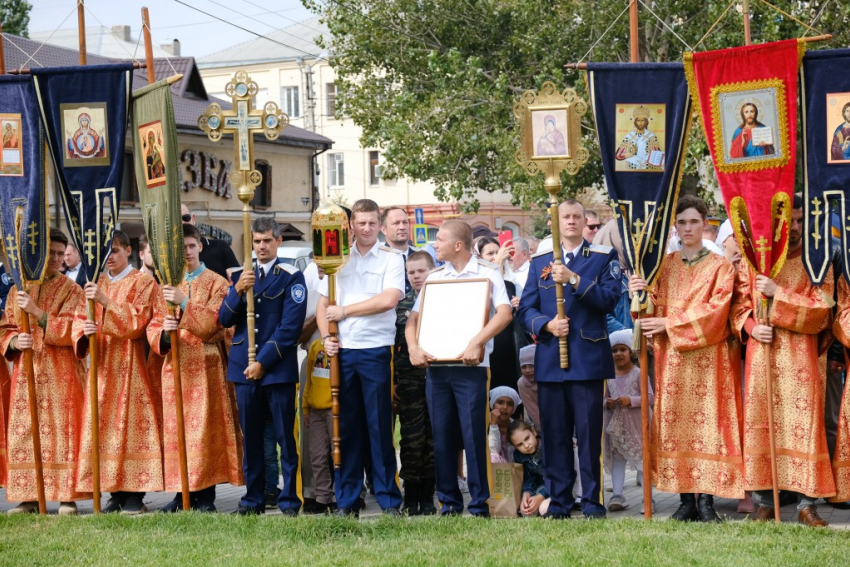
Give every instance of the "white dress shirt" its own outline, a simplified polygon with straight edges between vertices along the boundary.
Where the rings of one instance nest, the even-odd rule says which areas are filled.
[[[118,274],[114,276],[111,275],[107,269],[106,275],[111,283],[116,283],[123,279],[131,273],[134,269],[132,265],[128,264],[128,266]]]
[[[64,275],[71,279],[72,281],[76,281],[76,279],[82,266],[82,262],[79,262],[76,267],[72,268],[68,268]]]
[[[361,254],[356,244],[352,246],[348,262],[337,274],[337,304],[344,307],[370,299],[388,289],[398,290],[400,300],[405,291],[404,261],[401,253],[376,242],[365,255]],[[363,349],[394,345],[395,341],[397,316],[394,308],[384,312],[366,316],[347,317],[339,323],[339,337],[344,349]],[[319,286],[319,294],[328,297],[328,278],[324,277]]]
[[[502,276],[498,267],[495,265],[472,256],[466,265],[458,273],[450,262],[445,263],[443,267],[431,272],[427,278],[425,283],[433,281],[473,279],[478,278],[489,278],[491,282],[491,298],[490,319],[494,316],[497,307],[501,305],[510,305]],[[489,358],[492,351],[494,341],[492,337],[485,345],[483,361],[477,366],[481,367],[489,367]],[[422,294],[420,293],[415,302],[412,311],[419,313]],[[460,349],[465,349],[467,345],[459,345]],[[454,366],[464,366],[461,362]],[[452,324],[448,320],[446,324]]]

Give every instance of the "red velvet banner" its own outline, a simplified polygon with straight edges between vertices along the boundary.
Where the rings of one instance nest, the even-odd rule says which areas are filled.
[[[805,43],[797,40],[784,41],[699,53],[685,53],[684,62],[691,95],[701,112],[703,126],[725,204],[743,255],[758,273],[775,277],[786,257],[796,165],[797,81],[798,68],[805,50]]]

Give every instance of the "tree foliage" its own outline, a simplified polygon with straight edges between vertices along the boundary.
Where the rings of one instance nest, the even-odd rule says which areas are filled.
[[[627,0],[592,2],[580,0],[302,0],[307,7],[320,14],[332,34],[321,41],[333,53],[332,62],[338,77],[338,109],[362,128],[362,145],[383,148],[386,164],[384,176],[434,181],[439,198],[457,200],[474,209],[477,191],[511,191],[516,204],[540,203],[545,197],[542,177],[530,178],[513,160],[518,144],[518,128],[511,109],[523,90],[539,88],[546,80],[575,88],[586,98],[584,72],[564,70],[564,63],[579,61],[629,61]],[[688,46],[700,50],[719,49],[743,44],[743,18],[727,1],[686,0],[651,2],[640,3],[640,61],[678,61]],[[850,9],[845,2],[776,0],[772,3],[816,29],[836,35],[831,44],[810,45],[810,49],[850,44]],[[791,38],[815,33],[757,0],[750,2],[753,43]],[[574,177],[562,176],[565,193],[570,194],[589,186],[603,186],[602,170],[591,116],[584,120],[584,143],[591,151],[591,161]],[[688,145],[686,191],[715,182],[704,138],[696,131]],[[650,14],[644,4],[648,5],[664,24]]]
[[[31,4],[25,0],[0,0],[0,20],[3,32],[24,37],[28,37],[28,27],[30,18],[29,13],[32,8]]]

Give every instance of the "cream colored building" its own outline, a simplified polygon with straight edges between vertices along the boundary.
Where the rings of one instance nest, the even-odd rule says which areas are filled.
[[[361,198],[371,198],[381,206],[401,206],[406,208],[412,219],[414,208],[423,208],[430,241],[444,219],[459,217],[459,203],[440,202],[434,195],[434,184],[426,182],[412,182],[406,179],[386,180],[381,177],[382,156],[379,148],[365,148],[360,145],[361,130],[349,117],[336,118],[336,76],[327,59],[328,54],[315,44],[316,37],[329,35],[326,26],[316,18],[267,34],[273,41],[258,39],[239,44],[198,59],[198,64],[207,91],[211,96],[224,97],[224,88],[237,70],[245,70],[259,86],[258,101],[275,101],[290,117],[291,124],[333,140],[333,148],[316,157],[318,198],[329,198],[349,205]],[[481,204],[478,215],[462,215],[472,226],[483,224],[494,230],[508,229],[518,235],[528,234],[532,228],[530,213],[512,205],[510,195],[506,193],[483,193],[477,196]]]

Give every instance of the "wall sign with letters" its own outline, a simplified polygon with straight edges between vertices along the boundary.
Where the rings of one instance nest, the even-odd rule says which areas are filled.
[[[188,179],[184,179],[182,186],[183,191],[188,192],[198,187],[211,192],[223,198],[232,199],[232,193],[230,181],[230,175],[233,165],[231,161],[220,159],[211,154],[190,149],[186,149],[181,154],[180,159],[188,175]]]

